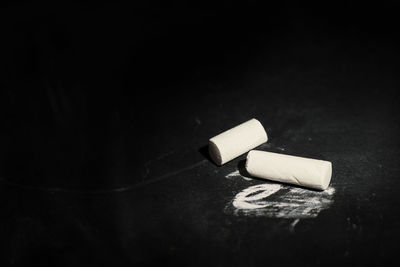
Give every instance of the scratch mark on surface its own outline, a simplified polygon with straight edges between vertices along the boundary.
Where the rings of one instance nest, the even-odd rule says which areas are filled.
[[[298,179],[295,175],[292,175],[292,178],[296,181],[298,185],[301,185],[300,181]]]
[[[146,178],[148,175],[150,171],[149,166],[150,168],[150,165],[157,161],[161,160],[170,155],[174,153],[173,149],[172,151],[171,151],[161,154],[154,159],[152,159],[146,162],[144,165],[145,170],[143,174],[143,178]]]
[[[203,160],[198,162],[194,164],[190,165],[178,170],[168,173],[165,174],[156,178],[151,179],[132,185],[125,187],[114,189],[113,192],[122,192],[141,187],[150,184],[161,181],[170,177],[195,168],[209,161],[205,159]]]
[[[126,186],[113,189],[101,190],[76,190],[61,188],[52,188],[39,186],[27,185],[11,182],[4,178],[0,177],[0,182],[1,182],[7,185],[21,188],[25,189],[42,191],[50,193],[69,193],[94,195],[101,194],[121,193],[140,188],[144,186],[162,181],[168,179],[168,178],[179,174],[195,168],[204,164],[209,161],[205,159],[203,160],[175,171],[167,173],[161,176],[151,179],[146,180],[138,183]]]

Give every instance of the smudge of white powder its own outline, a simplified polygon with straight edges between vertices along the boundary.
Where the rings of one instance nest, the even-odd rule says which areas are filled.
[[[258,185],[250,187],[237,194],[232,204],[237,208],[250,210],[253,209],[265,208],[269,204],[265,204],[262,200],[267,197],[273,194],[281,189],[281,186],[278,184],[274,184],[266,186],[265,184],[260,184],[262,185]]]
[[[232,179],[230,178],[236,177],[240,177],[244,179],[245,180],[251,180],[253,179],[244,176],[240,174],[241,173],[237,170],[235,171],[230,173],[225,176],[225,178]]]
[[[233,213],[237,215],[256,216],[262,216],[274,218],[283,218],[294,219],[313,218],[317,217],[320,212],[330,207],[333,202],[333,197],[335,190],[333,187],[329,187],[327,190],[320,192],[282,184],[272,183],[266,183],[249,187],[238,193],[234,198],[232,202]],[[292,226],[294,227],[298,221]]]
[[[235,171],[230,173],[225,176],[226,178],[237,177],[235,176],[240,176],[240,172],[237,170]]]
[[[294,232],[294,229],[297,224],[300,220],[301,219],[296,219],[290,224],[289,228],[290,232]]]

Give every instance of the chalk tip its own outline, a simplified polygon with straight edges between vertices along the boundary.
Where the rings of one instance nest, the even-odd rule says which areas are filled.
[[[222,164],[222,158],[221,153],[218,147],[212,139],[210,139],[209,142],[209,147],[208,145],[209,150],[209,154],[212,160],[213,160],[216,165],[221,166]]]

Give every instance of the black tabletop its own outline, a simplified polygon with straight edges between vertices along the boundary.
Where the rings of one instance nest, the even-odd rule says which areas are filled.
[[[398,63],[400,59],[397,33],[394,24],[399,5],[390,2],[377,6],[340,3],[306,6],[284,3],[266,6],[253,1],[241,5],[227,1],[218,4],[210,3],[182,3],[98,4],[19,5],[2,7],[0,19],[3,36],[1,73],[0,182],[2,265],[96,266],[177,265],[247,266],[268,265],[385,264],[397,256],[397,241],[400,236],[399,208],[400,172],[400,128]],[[256,149],[331,161],[334,168],[330,187],[322,192],[250,177],[244,170],[245,154],[221,166],[215,166],[207,152],[208,139],[251,118],[257,118],[265,128],[270,140]]]

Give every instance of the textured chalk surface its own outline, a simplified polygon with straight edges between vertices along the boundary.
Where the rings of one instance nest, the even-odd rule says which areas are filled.
[[[218,165],[222,165],[227,162],[266,142],[267,142],[268,138],[266,132],[263,127],[259,121],[255,119],[251,119],[214,137],[209,140],[209,151],[210,155],[214,162]]]
[[[246,169],[250,175],[260,178],[307,187],[320,190],[325,190],[329,185],[332,173],[332,166],[331,162],[282,154],[255,150],[253,150],[248,153],[246,164]]]

